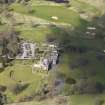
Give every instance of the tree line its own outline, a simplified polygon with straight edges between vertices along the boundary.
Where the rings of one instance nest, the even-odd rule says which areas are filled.
[[[6,66],[6,63],[10,62],[10,58],[14,58],[17,54],[19,51],[19,43],[18,45],[19,42],[18,33],[14,32],[10,32],[8,33],[1,33],[2,37],[3,36],[0,41],[0,56],[1,68]]]

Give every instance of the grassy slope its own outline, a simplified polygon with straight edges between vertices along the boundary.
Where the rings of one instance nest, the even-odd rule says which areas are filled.
[[[14,11],[27,14],[29,15],[36,16],[40,18],[42,18],[53,22],[57,22],[60,23],[58,22],[66,23],[70,24],[74,26],[78,26],[79,25],[84,26],[82,25],[81,24],[81,20],[83,24],[87,23],[81,19],[77,13],[64,7],[52,6],[36,6],[32,7],[33,12],[29,14],[27,11],[28,11],[28,8],[25,6],[18,4],[14,4],[10,7],[14,9]],[[51,17],[53,16],[57,16],[59,19],[56,21],[54,21]]]
[[[97,99],[102,99],[103,98],[104,100],[105,96],[105,95],[80,95],[78,96],[77,94],[76,96],[72,96],[71,99],[71,105],[95,105],[96,98]],[[104,105],[105,105],[105,103],[103,104]]]
[[[38,89],[39,91],[44,82],[45,82],[47,81],[42,82],[42,80],[46,77],[46,73],[42,75],[41,73],[33,74],[31,70],[32,70],[31,66],[32,62],[31,64],[28,60],[27,63],[28,64],[23,65],[25,64],[23,63],[27,61],[22,62],[23,61],[15,61],[14,65],[11,67],[7,67],[5,71],[1,73],[0,74],[0,84],[3,85],[7,85],[5,86],[9,87],[14,84],[20,82],[18,81],[23,81],[25,83],[29,83],[29,87],[25,89],[26,90],[17,95],[13,95],[8,89],[6,92],[10,98],[11,102],[13,100],[18,100],[22,98],[20,97],[28,96],[38,91]],[[10,72],[11,70],[14,71],[14,79],[11,79],[10,76]]]
[[[96,7],[100,10],[102,14],[105,13],[105,1],[103,0],[94,0],[96,1],[92,0],[78,0],[81,1],[85,3],[89,3],[87,4],[92,5]]]
[[[78,11],[88,12],[89,13],[93,13],[97,15],[99,15],[100,11],[95,7],[85,2],[83,2],[80,0],[74,0],[72,1],[71,2],[71,6],[75,7]]]
[[[94,69],[96,70],[98,75],[97,75],[94,77],[89,77],[95,79],[102,82],[103,83],[105,82],[105,78],[104,80],[105,74],[104,76],[105,72],[104,69],[105,67],[102,63],[97,61],[94,56],[94,54],[77,55],[73,54],[68,54],[70,55],[64,55],[64,59],[63,64],[59,66],[60,72],[66,73],[65,74],[68,76],[72,76],[76,78],[77,79],[84,75],[90,75],[86,72],[90,69]],[[41,6],[37,6],[32,8],[35,10],[34,13],[31,14],[27,13],[27,7],[24,7],[18,4],[15,4],[11,6],[13,7],[16,12],[24,13],[30,15],[35,16],[46,19],[52,21],[51,16],[55,15],[59,17],[59,20],[56,22],[63,22],[71,24],[75,26],[80,26],[81,24],[81,20],[78,14],[77,13],[70,10],[68,10],[64,7],[59,7]],[[12,67],[14,68],[6,68],[8,69],[4,72],[0,74],[0,83],[3,84],[7,84],[14,83],[14,81],[10,80],[8,76],[9,75],[9,71],[13,69],[16,70],[17,74],[16,73],[17,80],[23,79],[22,80],[28,81],[30,80],[32,84],[31,85],[28,89],[18,96],[16,97],[20,97],[24,95],[25,94],[30,94],[30,90],[34,88],[38,80],[39,82],[40,80],[40,76],[36,75],[32,75],[30,69],[32,68],[28,67],[27,66],[27,71],[25,75],[23,77],[24,71],[25,68],[26,70],[26,67],[21,65],[19,66],[18,64],[18,70],[16,65]],[[37,28],[35,29],[22,31],[22,37],[24,37],[27,39],[38,41],[42,41],[45,40],[45,36],[46,34],[51,32],[52,31],[46,28]],[[93,95],[81,95],[77,96],[71,96],[70,101],[71,105],[93,105],[95,98],[100,97],[100,95],[96,95],[94,99],[93,100]],[[87,67],[81,68],[76,69],[78,70],[71,70],[69,66],[71,61],[81,56],[86,56],[90,59],[92,59],[92,63]],[[87,3],[84,7],[84,3],[83,4],[80,2],[74,2],[72,5],[75,7],[80,9],[81,10],[86,9],[84,10],[89,12],[91,11],[95,11],[97,10],[93,7],[89,7]],[[95,47],[96,45],[96,44],[101,46],[100,44],[94,43],[88,43],[84,41],[84,43],[88,44],[90,46],[94,44]],[[34,79],[36,83],[35,82],[34,86],[32,81],[33,81]],[[76,39],[77,44],[80,42],[83,44],[80,40],[78,43]],[[103,94],[101,97],[105,97]],[[10,93],[9,93],[10,95],[12,94]],[[15,97],[13,96],[12,96],[13,98]],[[33,103],[32,105],[34,105]],[[91,57],[88,57],[89,56]]]
[[[96,59],[95,55],[92,51],[89,55],[89,53],[80,55],[78,54],[69,53],[68,55],[66,54],[65,53],[62,59],[63,65],[62,63],[59,67],[59,72],[64,74],[65,76],[65,78],[71,77],[76,79],[77,81],[84,76],[85,78],[85,76],[89,78],[91,81],[91,79],[97,81],[98,81],[104,84],[105,82],[105,69],[104,71],[105,66],[104,63],[100,62],[97,60]],[[103,92],[103,94],[87,95],[88,94],[80,95],[74,95],[70,96],[70,103],[72,103],[68,105],[94,105],[96,101],[96,99],[103,99],[105,98],[105,94]],[[90,61],[90,64],[84,67],[79,67],[75,69],[72,70],[70,67],[70,63],[71,65],[72,61],[75,61],[75,59],[81,58],[79,57],[86,58]],[[62,94],[68,94],[70,87],[70,86],[66,84],[64,89],[64,93]],[[89,73],[92,71],[95,70],[96,74],[95,76],[94,74],[94,76]],[[103,104],[104,105],[105,103]]]
[[[69,76],[74,78],[78,80],[79,79],[83,77],[84,76],[86,76],[90,78],[90,79],[94,79],[94,80],[102,82],[104,85],[105,81],[105,78],[104,80],[105,74],[105,69],[104,71],[105,66],[104,63],[101,62],[96,59],[96,56],[94,52],[90,52],[88,53],[82,54],[82,55],[70,53],[67,55],[68,54],[64,54],[63,58],[62,61],[63,59],[63,64],[61,64],[59,68],[60,72],[64,73],[65,74],[67,75],[65,76]],[[90,62],[89,65],[88,65],[84,67],[79,67],[73,70],[70,68],[70,64],[77,59],[81,57],[83,58],[87,58]],[[96,75],[93,76],[90,74],[91,70],[95,70],[96,71]]]
[[[46,35],[50,33],[50,30],[49,29],[45,27],[46,28],[40,27],[36,27],[38,28],[33,28],[30,30],[25,30],[21,31],[21,34],[23,38],[37,42],[42,42],[46,41]],[[34,33],[34,34],[33,35],[33,33]]]

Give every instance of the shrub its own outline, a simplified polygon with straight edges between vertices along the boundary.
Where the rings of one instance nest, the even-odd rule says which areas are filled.
[[[100,92],[98,93],[102,93],[105,88],[104,85],[98,82],[96,82],[96,87],[95,85],[96,89]]]
[[[46,37],[46,41],[49,42],[53,42],[57,39],[55,37],[51,35],[47,35]]]
[[[21,98],[20,98],[18,102],[23,102],[32,101],[34,97],[32,96],[25,96]]]
[[[4,96],[1,92],[0,95],[0,105],[5,105],[3,104],[7,103],[7,98],[5,94]]]
[[[89,64],[89,63],[88,59],[84,58],[80,58],[76,60],[69,66],[73,69],[77,68],[81,66],[85,66]]]
[[[36,10],[30,9],[29,8],[28,13],[33,14],[35,11]]]
[[[69,84],[75,84],[76,82],[76,80],[70,77],[69,77],[65,79],[65,82]]]
[[[83,94],[91,94],[102,93],[104,90],[104,85],[98,82],[97,82],[90,80],[86,79],[83,79],[79,80],[74,86],[73,84],[73,89],[74,93]]]
[[[104,64],[105,62],[105,54],[103,53],[97,53],[96,56],[98,60],[103,62]]]
[[[7,88],[6,86],[0,85],[0,92],[5,92]]]
[[[104,100],[100,99],[96,99],[96,100],[94,105],[103,105],[104,104]]]
[[[69,45],[69,47],[68,45],[65,49],[71,52],[76,53],[81,53],[79,54],[87,52],[89,50],[85,47],[81,47]]]
[[[16,84],[15,84],[9,87],[10,91],[14,94],[16,95],[23,91],[24,90],[30,85],[28,84],[22,84],[18,83]]]

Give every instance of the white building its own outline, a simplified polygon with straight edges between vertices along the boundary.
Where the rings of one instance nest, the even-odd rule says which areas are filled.
[[[55,66],[56,66],[59,54],[58,53],[55,49],[54,51],[53,51],[49,54],[50,56],[49,57],[45,57],[41,58],[39,63],[38,64],[34,64],[32,67],[32,72],[34,72],[36,68],[37,70],[38,68],[43,70],[47,70],[47,71],[54,67]]]
[[[20,56],[16,57],[18,58],[23,59],[34,59],[35,57],[36,44],[34,43],[27,42],[23,42],[20,46],[21,46],[21,50],[20,48],[21,52]]]

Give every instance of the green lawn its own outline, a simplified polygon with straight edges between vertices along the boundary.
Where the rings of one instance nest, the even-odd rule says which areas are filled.
[[[24,61],[15,61],[14,65],[12,66],[7,67],[1,74],[0,72],[0,85],[3,85],[9,87],[14,84],[19,83],[19,81],[22,81],[24,83],[29,83],[29,86],[23,91],[19,94],[17,95],[12,94],[9,89],[5,92],[9,98],[9,102],[10,100],[14,101],[18,100],[25,96],[29,96],[35,93],[40,90],[45,82],[48,82],[45,80],[46,81],[41,81],[48,75],[45,73],[37,73],[33,74],[32,71],[32,67],[31,69],[32,63],[29,62],[31,61],[26,61],[22,62]],[[10,76],[10,72],[11,70],[14,71],[14,79],[11,79]],[[27,62],[27,64],[24,64],[24,62],[26,63]]]
[[[101,94],[97,95],[99,94],[95,95],[75,95],[70,97],[71,102],[70,100],[71,105],[95,105],[97,99],[104,99],[105,97],[105,95],[103,94],[99,95]],[[105,105],[105,103],[103,104],[104,105]]]
[[[38,43],[46,41],[46,35],[52,32],[51,31],[49,28],[45,27],[38,27],[36,28],[31,28],[28,30],[21,30],[21,37],[25,38],[25,39],[37,42],[40,42]]]
[[[7,30],[8,26],[6,25],[0,25],[0,32],[3,32]]]
[[[31,13],[27,12],[29,11],[28,7],[23,5],[18,4],[14,4],[9,7],[14,9],[14,11],[30,15],[45,19],[53,22],[57,22],[66,23],[70,24],[74,26],[82,26],[86,25],[86,21],[80,18],[80,15],[79,17],[78,13],[75,12],[66,8],[66,7],[51,6],[35,6],[31,7],[33,12]],[[57,19],[56,21],[51,18],[52,16],[56,16],[58,17],[58,21]]]

